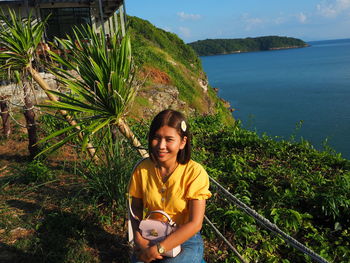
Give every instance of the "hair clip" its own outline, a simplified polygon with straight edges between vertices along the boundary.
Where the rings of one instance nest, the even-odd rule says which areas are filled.
[[[187,126],[185,121],[183,120],[181,123],[181,128],[183,132],[186,132]]]

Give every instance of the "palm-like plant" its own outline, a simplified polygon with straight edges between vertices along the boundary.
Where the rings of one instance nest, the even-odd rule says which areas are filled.
[[[1,45],[5,50],[1,54],[1,59],[7,63],[0,66],[4,69],[12,70],[12,72],[17,71],[21,72],[23,69],[31,67],[36,55],[36,50],[40,42],[41,42],[44,30],[44,23],[36,22],[32,20],[32,16],[30,15],[26,18],[17,17],[16,13],[13,10],[9,9],[9,16],[8,18],[1,9],[0,20],[1,36],[0,40]]]
[[[135,95],[135,90],[133,84],[133,71],[131,53],[131,45],[129,36],[125,36],[120,43],[118,39],[117,35],[112,36],[108,44],[104,37],[94,31],[89,27],[74,28],[74,39],[68,36],[66,40],[56,39],[60,48],[65,54],[50,52],[52,58],[58,65],[62,65],[64,68],[57,66],[52,68],[52,73],[56,75],[59,80],[72,94],[68,94],[51,91],[51,93],[59,97],[60,101],[50,103],[50,107],[57,109],[73,112],[82,117],[79,122],[84,138],[82,147],[85,148],[90,136],[105,129],[112,129],[116,126],[122,134],[130,140],[132,144],[136,147],[142,156],[147,155],[147,151],[141,148],[141,144],[133,134],[123,118]],[[76,132],[72,134],[51,147],[51,149],[57,148],[76,136]],[[55,133],[45,139],[46,140],[59,135],[74,127],[72,126]]]
[[[0,55],[0,62],[1,60],[0,70],[2,73],[7,72],[10,78],[15,78],[20,86],[23,88],[24,98],[24,113],[27,126],[29,141],[29,151],[31,156],[34,157],[37,152],[37,141],[35,115],[33,108],[33,104],[30,97],[31,82],[28,79],[28,75],[30,75],[30,71],[34,69],[32,64],[35,59],[36,53],[36,49],[40,42],[44,31],[44,23],[34,23],[29,15],[27,19],[18,18],[13,10],[9,10],[9,16],[8,18],[1,9],[0,20],[0,45],[2,48]]]
[[[32,18],[31,14],[29,14],[28,18],[22,18],[16,14],[13,10],[8,9],[9,16],[6,16],[2,10],[0,13],[0,45],[3,49],[0,54],[0,73],[4,74],[5,71],[9,78],[14,78],[15,76],[19,83],[23,88],[24,94],[29,95],[28,83],[29,84],[28,78],[33,79],[44,91],[52,102],[59,100],[56,96],[49,92],[50,88],[48,84],[41,76],[33,64],[34,61],[38,62],[36,52],[43,37],[45,21],[39,21]],[[35,116],[32,103],[29,96],[25,97],[25,113],[27,122],[29,141],[29,149],[31,156],[35,156],[37,152],[37,146]],[[74,120],[68,115],[67,111],[60,110],[60,113],[65,117],[68,122],[78,130],[80,128]],[[94,147],[88,142],[88,152],[92,158],[96,158]],[[82,137],[80,132],[78,135]]]

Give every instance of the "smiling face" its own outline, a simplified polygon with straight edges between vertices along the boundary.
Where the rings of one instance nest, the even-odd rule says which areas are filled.
[[[158,157],[160,161],[163,157],[171,155],[166,152],[172,150],[172,140],[174,139],[181,144],[182,141],[184,141],[184,146],[180,145],[178,148],[181,150],[177,150],[177,157],[176,161],[181,164],[187,164],[191,158],[191,135],[188,124],[183,114],[177,111],[171,109],[167,109],[158,113],[152,121],[148,135],[148,151],[151,159],[154,163],[158,163]],[[167,145],[169,149],[164,152],[156,149],[157,147],[160,148],[165,146],[158,147],[160,146],[155,147],[157,141],[161,142],[160,138],[166,138],[166,136],[173,138],[168,138],[168,142]]]
[[[159,163],[160,165],[164,165],[169,166],[176,164],[178,152],[184,148],[186,144],[187,138],[186,136],[182,138],[178,133],[176,129],[168,126],[161,126],[155,133],[151,141],[152,152],[155,158]]]

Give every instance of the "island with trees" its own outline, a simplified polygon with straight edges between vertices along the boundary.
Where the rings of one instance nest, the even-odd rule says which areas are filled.
[[[300,39],[290,37],[270,36],[262,36],[264,37],[233,39],[213,39],[199,40],[188,44],[194,49],[199,56],[203,56],[224,54],[228,54],[246,52],[262,51],[284,49],[296,48],[307,47],[308,45],[307,43]]]

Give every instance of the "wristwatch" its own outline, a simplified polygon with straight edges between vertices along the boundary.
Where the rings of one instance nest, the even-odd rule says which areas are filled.
[[[164,247],[159,243],[155,244],[157,245],[157,249],[159,254],[163,254],[165,251]]]

